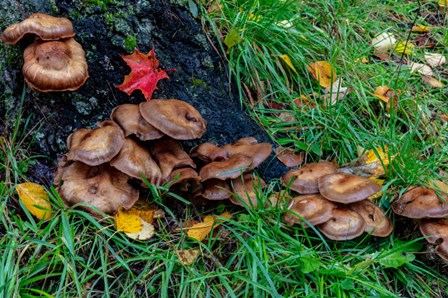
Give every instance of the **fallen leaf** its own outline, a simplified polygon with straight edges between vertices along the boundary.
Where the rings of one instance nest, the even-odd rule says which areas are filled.
[[[423,81],[424,82],[428,84],[432,87],[436,88],[440,88],[444,87],[443,83],[439,80],[433,77],[423,75],[422,77]]]
[[[430,31],[431,29],[431,27],[423,25],[414,25],[411,30],[412,32],[419,33],[426,33]]]
[[[410,66],[411,68],[411,73],[415,72],[419,72],[419,73],[424,75],[425,76],[434,76],[434,72],[433,71],[429,66],[424,64],[411,62]]]
[[[397,104],[398,97],[395,91],[393,91],[390,87],[386,86],[378,86],[374,92],[374,96],[386,103],[386,111],[390,111],[390,106],[392,100],[393,103],[396,108]]]
[[[169,78],[165,70],[159,69],[159,62],[156,57],[154,48],[146,55],[135,49],[133,54],[124,56],[121,56],[123,59],[131,69],[131,73],[125,76],[123,83],[115,87],[129,95],[134,91],[138,89],[141,90],[146,100],[149,101],[152,97],[154,90],[157,89],[156,84],[160,79]]]
[[[275,152],[277,159],[278,159],[284,164],[288,167],[294,167],[299,165],[303,163],[304,159],[304,152],[300,152],[298,155],[295,150],[290,148],[285,148],[281,146],[280,146],[276,148]]]
[[[373,38],[371,43],[375,50],[375,52],[387,52],[395,46],[396,42],[396,40],[393,34],[385,32],[384,32],[374,37],[376,38]]]
[[[194,226],[189,227],[187,233],[188,237],[195,239],[199,241],[203,241],[210,233],[212,229],[215,220],[215,216],[205,216],[203,222],[198,223],[193,225]]]
[[[282,120],[284,122],[295,123],[297,121],[295,117],[292,113],[286,112],[280,112],[278,116],[280,120]]]
[[[284,54],[279,57],[282,59],[296,74],[297,72],[297,71],[292,63],[291,59],[290,58],[287,54]]]
[[[394,50],[395,52],[400,54],[409,55],[413,53],[413,48],[415,48],[415,45],[408,41],[403,41],[405,42],[398,42]]]
[[[336,73],[332,68],[331,64],[329,62],[325,61],[319,61],[317,62],[312,64],[308,66],[307,67],[308,70],[312,75],[318,82],[322,87],[327,88],[331,87],[336,80]]]
[[[118,231],[128,233],[136,233],[142,230],[143,226],[143,224],[142,220],[138,214],[135,209],[125,210],[123,208],[119,208],[118,212],[117,213],[114,217],[115,222],[117,230]]]
[[[338,100],[342,100],[345,97],[346,93],[350,91],[350,88],[346,87],[341,87],[341,85],[340,80],[337,80],[332,84],[331,88],[326,88],[324,98],[326,99],[331,97],[331,105],[335,105]]]
[[[387,151],[389,147],[385,146],[384,148],[380,147],[375,148],[375,150],[371,149],[364,153],[358,160],[364,160],[364,165],[369,165],[370,170],[373,170],[372,177],[378,177],[385,174],[385,168],[389,165],[390,161],[396,156],[391,156],[390,159]]]
[[[373,181],[379,185],[379,186],[383,186],[385,180],[383,179],[379,179],[375,177],[369,177],[369,179]],[[371,196],[368,197],[369,200],[373,200],[378,198],[382,196],[384,192],[380,191],[375,194]]]
[[[154,235],[154,227],[152,224],[145,221],[140,218],[140,219],[142,223],[142,227],[139,232],[131,233],[125,232],[125,233],[129,238],[137,240],[147,240],[153,237]]]
[[[230,31],[226,36],[224,40],[224,42],[226,45],[228,49],[229,49],[237,44],[242,41],[242,37],[240,36],[239,31],[239,30],[234,28],[230,30]]]
[[[438,3],[440,8],[443,10],[445,9],[446,10],[448,6],[448,0],[439,0]]]
[[[448,114],[441,114],[440,117],[443,121],[447,121],[448,123]]]
[[[315,108],[315,104],[314,103],[311,99],[306,97],[307,96],[301,95],[301,97],[300,98],[296,98],[294,99],[294,103],[299,107],[305,106],[311,108]]]
[[[198,249],[188,249],[186,250],[177,250],[175,251],[178,257],[179,261],[183,264],[188,266],[189,265],[193,264],[197,259],[200,253],[200,250]]]
[[[369,62],[368,58],[364,57],[360,58],[358,58],[354,60],[355,63],[359,63],[366,64]]]
[[[446,58],[444,55],[437,53],[433,53],[425,52],[424,54],[426,62],[428,63],[428,65],[434,68],[442,65],[446,63]]]
[[[35,216],[36,218],[45,220],[51,218],[52,213],[52,209],[50,204],[49,199],[45,190],[41,185],[31,182],[25,182],[16,186],[16,190],[20,199],[31,214]]]

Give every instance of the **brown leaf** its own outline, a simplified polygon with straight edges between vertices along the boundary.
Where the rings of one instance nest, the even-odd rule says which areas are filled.
[[[422,78],[423,82],[428,84],[432,87],[436,88],[440,88],[444,87],[443,83],[440,81],[432,77],[423,75]]]
[[[200,254],[200,250],[198,249],[189,249],[185,250],[176,250],[176,253],[180,262],[185,265],[190,265],[194,263]]]

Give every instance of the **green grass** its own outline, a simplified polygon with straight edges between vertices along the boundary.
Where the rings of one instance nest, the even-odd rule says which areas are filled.
[[[30,133],[27,120],[19,112],[14,127],[0,137],[0,291],[3,297],[131,297],[135,296],[182,297],[394,297],[399,295],[414,297],[441,297],[447,295],[448,281],[438,259],[428,263],[425,242],[416,232],[401,239],[394,234],[384,240],[366,235],[353,241],[337,242],[328,240],[313,228],[290,227],[281,222],[283,208],[234,209],[233,218],[224,222],[202,243],[191,240],[178,228],[191,218],[199,219],[204,211],[184,202],[181,197],[174,203],[164,187],[152,187],[148,198],[166,212],[168,217],[156,220],[156,237],[146,241],[135,241],[116,231],[112,218],[98,219],[83,211],[65,207],[57,193],[50,185],[46,185],[54,211],[51,219],[43,222],[36,220],[19,201],[14,189],[16,184],[26,181],[28,169],[36,157],[29,152],[35,130]],[[387,146],[390,157],[394,156],[386,180],[381,204],[386,207],[409,185],[427,183],[429,179],[443,179],[440,171],[448,169],[447,123],[440,120],[439,115],[448,113],[446,89],[433,89],[422,83],[419,75],[409,73],[403,64],[374,60],[370,40],[378,33],[389,30],[404,40],[409,36],[409,24],[415,22],[427,25],[436,20],[439,28],[430,34],[441,44],[432,51],[446,54],[447,37],[446,18],[437,14],[435,2],[418,2],[372,1],[328,1],[319,0],[312,2],[286,1],[235,1],[221,2],[221,9],[203,17],[204,25],[213,36],[222,36],[220,45],[222,53],[227,60],[243,104],[278,144],[307,152],[307,160],[332,159],[344,165],[358,156],[358,145],[368,149]],[[323,90],[310,75],[305,66],[320,60],[330,61],[345,85],[353,89],[344,99],[331,106],[324,96]],[[401,89],[397,107],[388,112],[373,95],[375,87],[386,84],[395,90]],[[191,265],[182,265],[175,250],[200,249],[200,257]],[[271,192],[279,186],[278,181],[271,181],[266,188],[258,193],[259,206],[264,206]],[[303,96],[310,98],[316,107],[296,106],[293,99]],[[296,71],[292,70],[280,57],[285,54],[290,57]],[[218,214],[226,209],[223,204],[204,213]],[[288,19],[294,26],[288,29],[275,24]],[[287,122],[280,112],[288,112],[296,120]],[[368,57],[371,61],[366,64],[354,62],[361,57]],[[442,82],[447,83],[446,72],[440,71]],[[413,59],[423,59],[419,49]]]

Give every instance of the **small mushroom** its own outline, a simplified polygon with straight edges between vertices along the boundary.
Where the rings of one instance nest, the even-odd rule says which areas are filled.
[[[97,208],[104,213],[115,213],[120,206],[128,210],[138,200],[139,192],[128,184],[129,177],[125,174],[113,168],[106,164],[94,167],[89,166],[80,162],[74,162],[67,166],[59,169],[57,176],[59,181],[55,181],[57,189],[63,200],[69,207],[79,203],[85,203]],[[88,207],[85,207],[89,212],[96,213],[94,210]]]
[[[223,200],[227,199],[231,197],[231,194],[230,189],[228,185],[225,181],[217,179],[209,179],[203,183],[203,189],[201,195],[208,200]]]
[[[365,232],[370,233],[374,236],[382,237],[386,237],[390,235],[393,229],[393,225],[389,219],[384,213],[382,209],[377,206],[372,202],[368,200],[363,200],[349,205],[348,204],[348,208],[360,214],[366,223]]]
[[[366,223],[360,214],[347,208],[339,206],[340,208],[333,209],[332,214],[333,212],[332,218],[326,222],[318,226],[319,230],[330,239],[335,240],[349,240],[355,238],[359,236],[363,233],[365,229]]]
[[[249,206],[255,208],[257,208],[259,202],[258,201],[257,191],[264,187],[267,184],[260,178],[254,177],[254,175],[250,173],[247,173],[231,181],[231,186],[233,193],[230,200],[233,204],[241,206]]]
[[[199,138],[202,136],[206,128],[206,122],[195,108],[186,102],[175,99],[168,99],[164,100],[160,99],[153,99],[139,105],[140,112],[144,119],[160,131],[174,139],[181,140],[189,140]]]
[[[122,130],[116,125],[112,124],[113,122],[109,121],[100,125],[105,125],[88,132],[82,129],[79,133],[75,132],[68,137],[70,145],[70,148],[66,155],[66,159],[69,161],[80,161],[91,166],[96,166],[109,161],[119,153],[124,143],[125,139]]]
[[[319,193],[318,183],[318,179],[322,176],[329,174],[337,173],[337,169],[331,162],[325,161],[320,162],[307,164],[298,169],[293,169],[288,171],[282,178],[283,183],[286,185],[290,185],[290,189],[297,192],[301,194],[308,194]]]
[[[212,153],[210,157],[213,160],[217,160],[230,158],[235,155],[244,155],[252,160],[249,170],[253,169],[259,166],[262,162],[266,160],[272,152],[272,145],[268,143],[261,143],[253,142],[253,138],[244,138],[243,140],[239,140],[234,144],[227,144],[219,148],[222,150]]]
[[[444,219],[425,219],[420,222],[419,227],[421,232],[426,238],[428,242],[437,245],[435,250],[438,255],[448,264],[448,219]]]
[[[0,36],[0,40],[2,40],[4,44],[15,44],[23,38],[27,34],[35,34],[42,40],[56,40],[64,38],[73,37],[75,34],[71,21],[66,18],[61,18],[39,13],[33,13],[26,19],[19,23],[11,25],[5,29],[5,30]]]
[[[25,49],[24,54],[24,63],[22,71],[26,82],[33,89],[41,92],[64,91],[72,91],[76,90],[84,84],[88,77],[88,67],[85,58],[85,53],[81,45],[72,38],[68,38],[60,41],[51,41],[45,42],[41,40],[36,41]]]
[[[392,208],[395,213],[410,218],[440,218],[448,216],[448,194],[442,194],[444,201],[441,200],[433,190],[423,186],[412,187],[397,200],[392,204]]]
[[[202,181],[214,178],[222,180],[233,179],[238,177],[243,173],[249,170],[250,165],[252,164],[252,160],[246,156],[242,155],[234,155],[226,160],[212,162],[202,167],[199,173]]]
[[[142,180],[143,175],[151,184],[160,185],[162,178],[162,174],[160,168],[150,155],[148,150],[135,141],[127,137],[119,153],[110,161],[110,165],[120,171],[128,175],[128,176]]]
[[[228,159],[227,155],[221,148],[210,142],[205,142],[191,149],[190,154],[191,158],[196,158],[204,162],[205,163],[209,163],[213,161],[212,156],[217,159],[217,156],[221,156],[224,158],[219,158],[216,160],[220,161],[224,159]]]
[[[167,137],[163,137],[162,139],[156,140],[150,144],[150,152],[151,154],[157,162],[161,170],[162,176],[162,183],[165,183],[173,170],[177,168],[187,167],[196,168],[195,164],[188,154],[184,151],[181,144],[177,141],[173,139]]]
[[[200,181],[200,177],[196,171],[193,168],[186,167],[182,168],[179,168],[172,171],[168,179],[170,181],[172,181],[171,186],[177,185],[180,190],[184,192],[189,191],[193,193],[197,191],[202,188]]]
[[[133,104],[123,104],[114,108],[110,116],[112,120],[116,122],[123,130],[126,137],[132,134],[136,135],[139,139],[144,141],[157,139],[161,138],[164,134],[158,130],[146,121],[140,114],[139,105]]]
[[[297,223],[304,223],[303,220],[305,220],[312,225],[317,225],[325,223],[333,217],[332,211],[338,206],[336,204],[326,199],[319,194],[309,194],[307,195],[301,195],[296,197],[292,199],[287,208],[287,212],[283,216],[282,220],[287,224],[291,226]]]
[[[322,196],[329,200],[345,204],[351,203],[363,200],[376,193],[380,190],[380,186],[370,179],[350,174],[342,173],[336,173],[323,176],[318,179],[319,190]]]
[[[299,153],[298,153],[293,149],[289,148],[285,148],[281,146],[280,146],[276,148],[275,152],[277,159],[278,159],[284,164],[288,167],[294,167],[299,165],[303,163],[305,155],[303,151]]]

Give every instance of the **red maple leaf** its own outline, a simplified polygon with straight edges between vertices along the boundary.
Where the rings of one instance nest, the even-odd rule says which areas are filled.
[[[121,56],[123,59],[131,69],[131,73],[125,76],[123,83],[115,87],[129,95],[134,91],[137,89],[141,90],[147,102],[150,100],[155,89],[157,89],[156,84],[160,79],[169,78],[165,70],[159,69],[159,62],[156,58],[154,48],[146,55],[135,49],[132,55]]]

